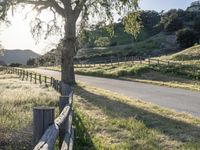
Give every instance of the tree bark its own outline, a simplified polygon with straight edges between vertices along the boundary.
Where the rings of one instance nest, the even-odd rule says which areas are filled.
[[[62,58],[62,62],[61,66],[62,70],[61,80],[66,84],[71,85],[75,84],[74,64],[74,58],[76,46],[75,44],[76,42],[76,22],[75,18],[71,17],[70,17],[66,19],[65,24],[65,36],[63,41]]]

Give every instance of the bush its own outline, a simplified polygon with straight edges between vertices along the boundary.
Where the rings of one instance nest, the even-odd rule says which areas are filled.
[[[107,37],[99,37],[95,42],[96,46],[101,47],[105,47],[110,45],[110,39]]]
[[[177,38],[177,42],[179,43],[182,48],[187,48],[193,46],[196,42],[197,44],[199,40],[196,34],[196,33],[189,29],[185,29],[187,28],[179,30],[176,34]]]
[[[34,58],[30,58],[27,62],[27,66],[32,66],[36,65],[36,60]]]
[[[12,63],[8,66],[13,67],[19,67],[23,65],[19,63],[18,63]]]

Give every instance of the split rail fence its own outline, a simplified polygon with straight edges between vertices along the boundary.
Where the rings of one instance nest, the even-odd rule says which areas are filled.
[[[74,136],[74,129],[72,125],[73,115],[73,110],[72,106],[73,100],[73,91],[71,87],[59,81],[52,77],[48,77],[37,73],[28,71],[23,69],[8,67],[4,67],[4,71],[5,69],[8,73],[17,74],[21,78],[24,80],[29,80],[35,83],[43,84],[43,83],[47,86],[51,86],[57,91],[61,94],[59,101],[59,106],[60,114],[55,120],[54,117],[55,115],[53,107],[34,107],[33,110],[33,144],[35,145],[34,150],[52,150],[55,148],[55,144],[58,138],[59,144],[59,149],[64,150],[72,150],[73,148]]]
[[[109,66],[125,64],[133,65],[136,64],[146,64],[153,67],[158,66],[163,67],[167,67],[169,72],[171,71],[169,70],[176,72],[180,75],[189,76],[193,78],[195,80],[199,80],[200,78],[200,64],[199,66],[195,64],[186,64],[178,62],[165,60],[162,60],[154,58],[135,57],[131,56],[133,57],[128,57],[118,58],[108,59],[104,61],[97,61],[86,63],[76,63],[75,66],[77,68],[89,68],[99,66],[99,67],[104,66]]]

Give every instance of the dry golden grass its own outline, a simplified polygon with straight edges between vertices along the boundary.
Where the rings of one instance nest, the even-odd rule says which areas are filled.
[[[109,149],[130,150],[134,149],[149,150],[158,150],[156,149],[172,150],[176,149],[189,150],[198,149],[200,146],[200,119],[191,116],[186,114],[182,114],[171,110],[161,108],[155,105],[138,100],[129,98],[121,95],[97,88],[88,86],[80,82],[76,88],[75,105],[76,114],[75,123],[78,119],[80,124],[76,124],[77,129],[76,130],[77,136],[75,148],[77,149]]]
[[[28,81],[22,81],[15,75],[8,74],[4,74],[4,72],[0,72],[0,138],[0,149],[31,149],[32,124],[32,108],[35,106],[57,106],[59,94],[51,88],[46,88],[45,86],[41,86],[36,84],[33,84]]]

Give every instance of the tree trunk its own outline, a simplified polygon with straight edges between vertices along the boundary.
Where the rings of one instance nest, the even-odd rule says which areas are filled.
[[[71,17],[72,18],[67,18],[65,22],[65,37],[63,41],[62,58],[61,64],[62,62],[61,69],[62,67],[61,81],[65,83],[66,84],[72,85],[75,84],[74,64],[74,59],[76,44],[75,46],[76,40],[76,20]]]

